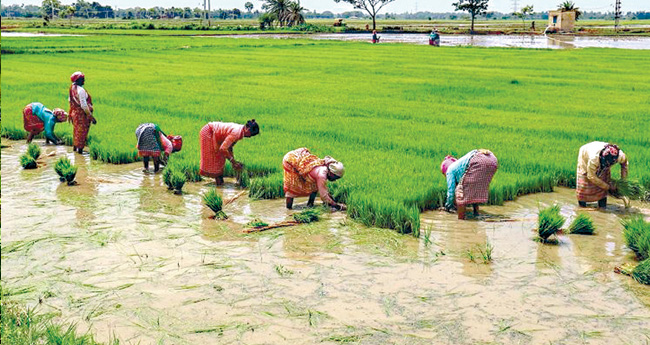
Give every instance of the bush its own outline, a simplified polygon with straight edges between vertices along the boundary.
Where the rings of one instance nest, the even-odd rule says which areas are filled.
[[[20,160],[21,166],[25,169],[33,169],[37,168],[37,164],[36,161],[31,155],[27,154],[24,154],[20,156]]]
[[[538,221],[538,233],[540,238],[545,241],[552,235],[559,231],[565,221],[565,217],[560,215],[560,208],[557,204],[548,208],[544,209],[539,212]]]
[[[595,229],[593,221],[589,215],[583,214],[579,214],[573,221],[569,227],[569,233],[574,234],[585,234],[589,235],[593,234]]]
[[[27,154],[30,156],[35,160],[39,158],[41,153],[41,150],[39,146],[34,143],[31,143],[28,145]]]

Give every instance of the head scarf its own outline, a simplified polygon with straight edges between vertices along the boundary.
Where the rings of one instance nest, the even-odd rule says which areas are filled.
[[[177,136],[171,135],[167,135],[167,138],[171,141],[173,150],[172,151],[172,152],[176,152],[181,151],[183,142],[182,138],[183,137],[179,135]]]
[[[617,145],[611,144],[607,144],[601,152],[600,159],[601,167],[607,167],[612,165],[618,160],[619,156],[619,151],[620,151]]]
[[[445,157],[445,158],[442,162],[441,167],[441,171],[443,175],[446,175],[447,170],[450,165],[457,160],[457,159],[450,155],[449,155]]]
[[[345,170],[344,165],[340,162],[333,158],[329,156],[324,157],[324,162],[330,172],[340,178],[344,176]]]
[[[78,71],[72,74],[70,78],[72,82],[72,83],[76,83],[77,80],[81,78],[85,78],[84,74],[82,72]]]
[[[64,122],[67,120],[68,116],[68,115],[63,109],[59,108],[55,108],[53,111],[53,113],[55,116],[57,120],[57,122]]]

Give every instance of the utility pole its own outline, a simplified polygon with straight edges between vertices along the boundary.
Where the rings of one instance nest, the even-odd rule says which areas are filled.
[[[517,12],[518,8],[518,0],[514,0],[512,1],[513,3],[513,13]]]
[[[621,16],[621,0],[616,0],[615,9],[615,30],[617,31],[618,29]]]
[[[51,5],[52,9],[51,10],[51,15],[53,21],[54,19],[54,0],[51,0]]]
[[[210,0],[207,0],[208,4],[208,14],[207,12],[208,18],[208,26],[211,26],[210,17],[210,10],[211,12],[210,4]]]

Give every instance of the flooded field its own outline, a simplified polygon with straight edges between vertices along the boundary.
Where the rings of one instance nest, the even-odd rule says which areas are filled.
[[[20,168],[17,157],[27,149],[25,143],[3,140],[2,159],[2,285],[27,291],[14,297],[41,311],[59,313],[61,320],[78,323],[81,329],[91,329],[101,341],[114,335],[125,343],[196,344],[220,343],[227,344],[321,343],[404,344],[644,344],[650,342],[650,289],[612,271],[615,266],[634,261],[622,238],[619,219],[629,213],[642,213],[650,219],[649,205],[636,203],[628,212],[614,199],[606,211],[588,210],[596,224],[596,236],[562,235],[557,246],[533,242],[538,206],[560,202],[564,216],[574,217],[577,207],[572,189],[558,189],[556,193],[529,195],[502,206],[483,207],[480,220],[458,221],[455,215],[437,211],[422,213],[423,235],[418,239],[389,230],[366,228],[346,219],[345,213],[332,213],[319,223],[247,235],[241,232],[247,222],[256,216],[270,223],[287,219],[294,211],[285,210],[283,200],[254,201],[242,196],[224,209],[230,221],[214,221],[201,202],[201,194],[211,183],[203,182],[186,185],[185,195],[173,195],[163,186],[160,174],[143,174],[141,164],[106,165],[75,154],[67,147],[44,146],[38,169],[30,171]],[[80,166],[76,187],[59,183],[51,165],[64,154]],[[484,263],[480,253],[488,242],[494,247],[492,263]],[[240,192],[230,180],[221,190],[226,200]],[[299,199],[297,212],[307,200]]]

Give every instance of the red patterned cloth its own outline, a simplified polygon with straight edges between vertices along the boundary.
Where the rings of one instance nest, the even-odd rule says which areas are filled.
[[[44,124],[37,116],[33,114],[32,109],[32,104],[28,104],[24,109],[23,112],[24,128],[27,132],[32,133],[36,135],[44,131]]]
[[[487,154],[477,152],[471,159],[465,172],[455,191],[456,205],[464,205],[484,203],[488,201],[489,191],[489,185],[498,167],[498,162],[496,157],[493,153]]]
[[[73,130],[74,146],[81,149],[85,147],[92,118],[88,116],[82,108],[77,90],[77,85],[71,84],[69,91],[69,104],[70,102],[69,120],[74,126]],[[93,110],[91,94],[87,94],[87,98],[86,101],[91,111]]]
[[[608,196],[608,189],[604,189],[597,185],[593,183],[588,179],[586,175],[578,175],[577,177],[576,194],[578,201],[589,202],[593,202],[598,201]],[[611,178],[611,171],[609,167],[602,170],[598,175],[601,180],[609,185]]]
[[[200,175],[212,178],[222,176],[226,159],[232,159],[232,149],[238,140],[242,139],[244,135],[244,126],[239,124],[232,123],[212,122],[207,124],[201,129],[200,134],[201,159],[200,164]]]
[[[285,194],[296,196],[307,196],[318,190],[317,182],[310,176],[310,172],[315,168],[324,165],[324,160],[319,158],[311,153],[307,148],[300,148],[289,152],[283,157],[284,183],[284,187]]]

